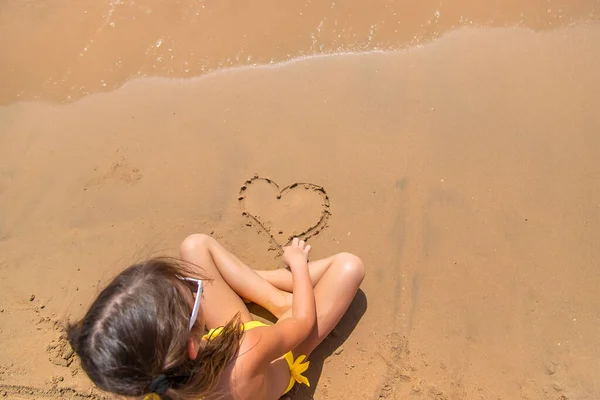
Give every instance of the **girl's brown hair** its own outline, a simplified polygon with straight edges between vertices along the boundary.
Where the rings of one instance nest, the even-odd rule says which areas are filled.
[[[67,327],[69,342],[80,358],[82,367],[90,378],[100,389],[125,396],[140,396],[153,392],[150,388],[152,381],[163,374],[170,387],[162,396],[167,399],[196,399],[209,393],[214,389],[224,369],[237,355],[243,330],[238,315],[224,327],[222,334],[207,342],[194,361],[188,357],[188,341],[191,337],[200,338],[204,329],[197,324],[189,331],[189,320],[192,309],[185,291],[191,290],[181,281],[180,277],[190,277],[202,279],[196,266],[171,258],[152,258],[143,263],[132,265],[117,276],[98,296],[82,320]]]

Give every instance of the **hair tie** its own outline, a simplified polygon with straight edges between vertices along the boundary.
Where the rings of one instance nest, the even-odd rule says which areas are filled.
[[[159,395],[161,395],[165,393],[169,390],[171,385],[166,375],[162,374],[155,378],[154,378],[149,387],[150,391]]]

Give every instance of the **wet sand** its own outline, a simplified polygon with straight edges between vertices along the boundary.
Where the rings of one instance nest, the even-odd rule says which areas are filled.
[[[279,268],[278,248],[288,235],[308,230],[327,212],[326,226],[310,232],[315,258],[346,250],[360,255],[367,267],[367,277],[346,319],[311,364],[313,390],[296,392],[294,399],[595,399],[600,397],[600,308],[598,262],[600,258],[600,74],[600,26],[597,21],[598,2],[535,2],[486,7],[467,1],[409,7],[406,2],[376,2],[364,13],[357,2],[317,5],[306,1],[295,9],[264,2],[253,4],[179,2],[172,7],[149,1],[132,3],[11,2],[0,7],[2,91],[0,113],[0,311],[0,392],[11,398],[103,398],[88,383],[61,336],[60,322],[80,316],[103,283],[127,264],[152,254],[175,254],[178,243],[190,232],[211,233],[254,268]],[[270,178],[280,189],[297,182],[323,187],[329,203],[311,186],[298,185],[277,197],[277,188],[252,186],[240,201],[240,187],[256,174]],[[180,51],[170,59],[168,48]]]

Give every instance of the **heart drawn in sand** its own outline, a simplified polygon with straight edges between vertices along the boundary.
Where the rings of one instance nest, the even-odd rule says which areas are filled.
[[[295,237],[306,240],[322,231],[326,227],[330,214],[330,202],[329,197],[323,187],[310,183],[295,183],[281,189],[272,179],[256,176],[246,181],[240,188],[238,200],[242,213],[247,219],[246,225],[255,226],[269,236],[272,243],[271,250],[281,251]]]

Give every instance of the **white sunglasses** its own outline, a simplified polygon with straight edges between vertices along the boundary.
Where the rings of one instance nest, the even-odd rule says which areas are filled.
[[[196,293],[194,304],[190,318],[189,326],[189,330],[191,330],[195,323],[197,319],[200,306],[201,297],[203,292],[203,284],[202,280],[196,279],[195,278],[181,277],[180,279],[186,282],[186,283],[190,283],[189,287],[193,294]],[[194,286],[194,284],[197,284],[197,290]]]

